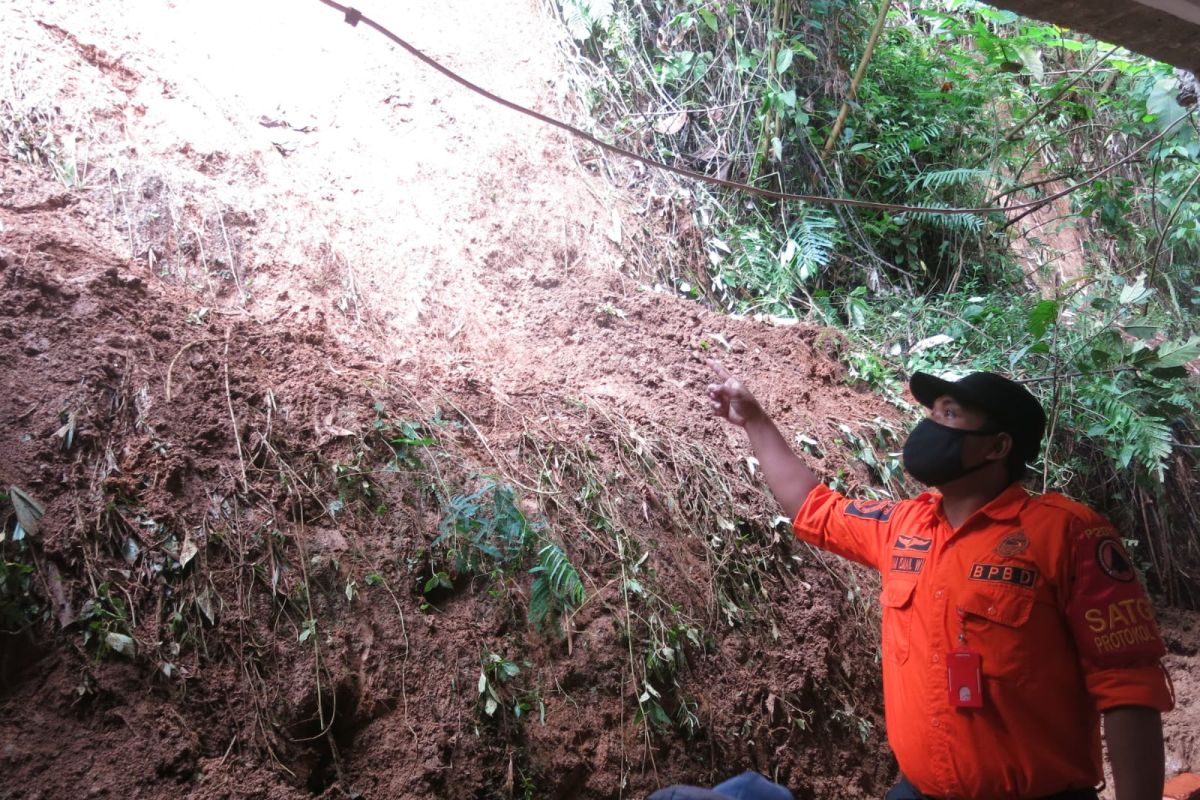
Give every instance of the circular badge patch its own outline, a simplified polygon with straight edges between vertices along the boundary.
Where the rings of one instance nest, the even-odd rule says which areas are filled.
[[[1098,542],[1096,556],[1097,562],[1105,573],[1115,580],[1122,582],[1130,582],[1136,579],[1136,574],[1122,545],[1116,539],[1104,539]]]
[[[1024,531],[1019,531],[1004,537],[1000,543],[996,546],[995,551],[998,555],[1011,557],[1020,555],[1028,549],[1030,543],[1028,537]]]

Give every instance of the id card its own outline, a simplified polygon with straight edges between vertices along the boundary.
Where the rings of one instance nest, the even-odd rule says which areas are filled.
[[[947,654],[948,676],[948,698],[950,706],[958,708],[983,708],[981,657],[979,653],[968,650],[956,650]]]

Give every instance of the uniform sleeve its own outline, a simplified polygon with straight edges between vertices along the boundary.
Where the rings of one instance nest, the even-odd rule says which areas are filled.
[[[878,570],[881,556],[889,540],[890,521],[897,507],[894,502],[875,500],[852,500],[819,484],[810,492],[793,522],[793,528],[797,537],[817,547]]]
[[[1088,690],[1100,711],[1127,705],[1144,706],[1167,712],[1174,706],[1169,681],[1161,662],[1165,649],[1155,622],[1152,606],[1132,562],[1112,524],[1097,515],[1075,518],[1070,525],[1070,565],[1066,612],[1080,656]]]

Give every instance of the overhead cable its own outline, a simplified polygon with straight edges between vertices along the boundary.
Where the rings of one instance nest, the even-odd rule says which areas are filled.
[[[1041,207],[1096,181],[1142,153],[1167,135],[1188,116],[1181,116],[1159,133],[1132,152],[1081,181],[1041,199],[1005,206],[990,206],[965,208],[907,205],[840,197],[798,194],[770,190],[705,174],[659,161],[606,142],[587,132],[560,120],[548,116],[501,97],[479,86],[450,69],[354,8],[342,5],[334,0],[319,0],[324,4],[341,12],[346,22],[352,26],[362,23],[378,32],[422,62],[453,81],[495,103],[569,133],[607,152],[694,180],[775,200],[800,202],[824,205],[835,205],[901,213],[956,215],[1006,214]]]

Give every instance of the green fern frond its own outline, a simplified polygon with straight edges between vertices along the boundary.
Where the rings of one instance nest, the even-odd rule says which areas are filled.
[[[835,219],[813,210],[808,210],[792,227],[786,252],[791,252],[790,269],[798,282],[804,282],[822,270],[829,262],[836,244],[835,239],[837,224]]]
[[[984,221],[981,216],[973,214],[941,214],[930,212],[915,211],[897,215],[896,220],[902,225],[910,221],[919,223],[948,232],[957,233],[969,233],[976,234],[982,231]]]
[[[606,25],[613,14],[614,9],[612,0],[563,0],[561,4],[564,23],[573,38],[579,41],[585,41],[590,38],[593,28],[598,25],[602,27]]]
[[[532,583],[528,611],[528,617],[531,622],[540,629],[543,625],[546,619],[551,617],[554,609],[554,598],[547,579],[539,575]]]
[[[880,154],[877,164],[877,169],[884,172],[910,157],[915,143],[919,148],[925,148],[942,136],[942,127],[936,123],[930,123],[913,130],[891,130],[886,132],[884,140],[880,144],[879,150]]]
[[[934,191],[949,186],[964,186],[972,183],[983,184],[989,181],[994,177],[994,173],[989,169],[966,168],[939,170],[922,173],[908,183],[907,192],[911,194],[923,190]]]
[[[1115,393],[1097,398],[1095,406],[1105,419],[1105,424],[1094,428],[1091,432],[1103,434],[1106,442],[1106,450],[1123,468],[1127,468],[1135,460],[1162,481],[1174,441],[1171,430],[1165,419],[1145,413],[1128,402],[1124,394]]]
[[[547,620],[553,621],[562,613],[567,613],[582,604],[586,598],[586,592],[578,572],[563,550],[552,542],[547,542],[538,552],[539,563],[529,571],[536,576],[531,588],[528,614],[530,621],[540,628]]]

